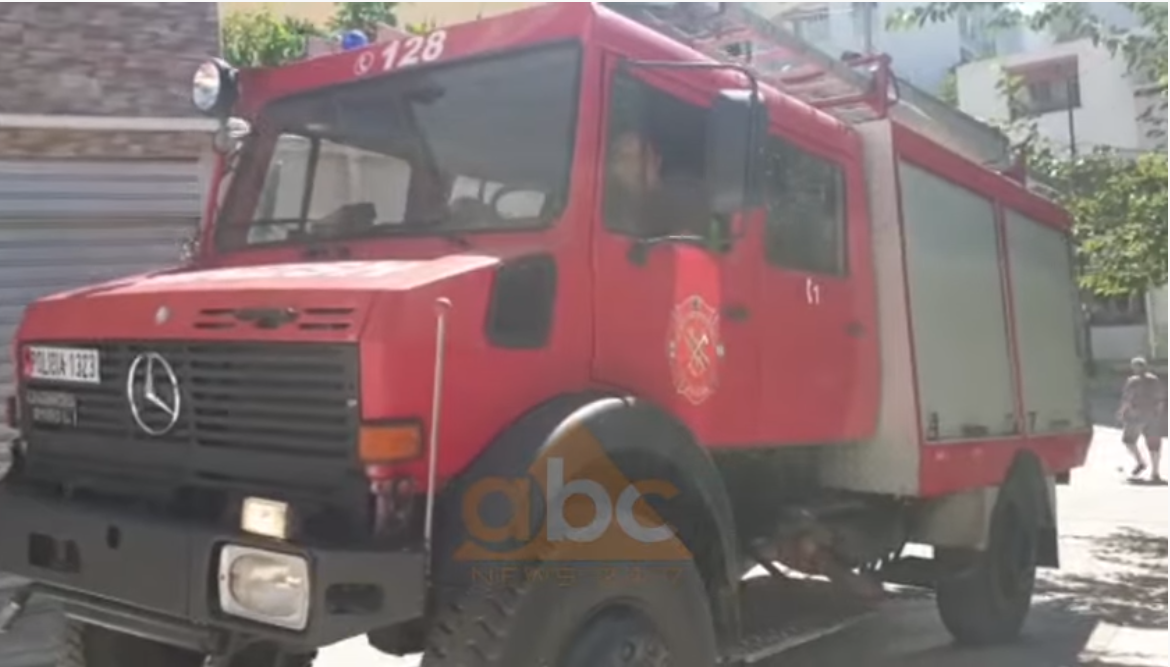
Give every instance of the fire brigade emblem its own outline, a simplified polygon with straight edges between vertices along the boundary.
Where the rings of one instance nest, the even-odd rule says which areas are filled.
[[[355,62],[354,69],[355,75],[359,76],[363,76],[369,72],[372,68],[374,63],[375,57],[374,53],[368,51],[361,53]]]
[[[720,363],[726,352],[720,334],[718,311],[698,296],[692,296],[679,303],[673,310],[668,337],[667,352],[676,391],[694,405],[701,405],[718,389]]]

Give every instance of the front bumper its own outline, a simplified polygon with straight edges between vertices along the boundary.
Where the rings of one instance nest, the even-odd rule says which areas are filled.
[[[231,639],[244,638],[275,641],[288,648],[310,650],[374,630],[420,618],[425,610],[425,561],[421,551],[362,551],[310,548],[127,513],[84,507],[26,494],[0,484],[0,570],[34,581],[33,593],[62,600],[67,614],[81,620],[131,634],[210,653],[220,650]],[[311,605],[308,626],[303,632],[288,631],[228,616],[219,610],[216,582],[219,550],[228,543],[299,555],[308,559],[311,579]]]

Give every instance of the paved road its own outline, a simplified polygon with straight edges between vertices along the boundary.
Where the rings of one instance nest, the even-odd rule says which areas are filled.
[[[767,667],[987,667],[1071,667],[1078,665],[1098,667],[1166,667],[1170,662],[1170,635],[1167,631],[1167,528],[1170,515],[1167,487],[1130,486],[1123,481],[1116,469],[1125,463],[1117,429],[1098,428],[1089,465],[1076,474],[1072,486],[1059,489],[1063,569],[1046,574],[1024,638],[1016,645],[988,650],[957,650],[939,623],[932,600],[897,602],[888,614],[851,630],[779,657]],[[397,659],[383,656],[368,648],[362,639],[327,648],[318,664],[322,667],[414,667],[418,657]]]
[[[1170,663],[1170,635],[1167,631],[1167,526],[1170,516],[1167,487],[1130,486],[1121,479],[1116,469],[1125,462],[1116,429],[1098,428],[1089,466],[1075,475],[1072,486],[1059,489],[1064,569],[1046,574],[1023,640],[1016,645],[983,651],[956,650],[938,621],[932,602],[925,600],[898,602],[881,618],[778,658],[770,667],[984,667],[989,664],[998,667],[1164,667]],[[0,638],[0,667],[41,667],[58,621],[51,610],[42,610],[22,622],[17,637]],[[380,655],[359,639],[326,649],[318,662],[319,667],[414,667],[418,657],[394,658]]]

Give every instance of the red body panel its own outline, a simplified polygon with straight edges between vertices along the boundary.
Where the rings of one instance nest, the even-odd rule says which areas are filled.
[[[426,423],[431,412],[437,299],[450,300],[439,478],[457,474],[518,417],[552,397],[593,388],[610,388],[648,398],[676,415],[710,448],[736,448],[861,441],[873,434],[879,406],[877,306],[860,140],[846,124],[770,89],[765,90],[773,134],[843,164],[847,187],[849,275],[810,283],[808,276],[766,265],[759,212],[745,212],[739,226],[746,232],[730,253],[718,255],[680,244],[654,247],[641,267],[627,260],[628,242],[607,233],[601,224],[601,182],[608,82],[615,55],[654,60],[697,61],[701,56],[685,46],[589,3],[552,4],[447,30],[440,62],[572,38],[584,45],[572,182],[565,213],[549,229],[475,236],[474,250],[458,253],[443,239],[401,238],[349,243],[352,262],[298,266],[301,249],[289,248],[216,253],[210,232],[215,221],[209,209],[195,272],[137,277],[44,300],[31,307],[20,331],[19,340],[173,339],[361,342],[363,418],[369,420],[414,418]],[[553,254],[558,266],[556,318],[547,347],[539,350],[504,350],[490,346],[483,336],[493,270],[504,258],[535,250]],[[1083,462],[1087,437],[1078,434],[1044,440],[977,443],[922,456],[922,494],[931,495],[998,482],[1018,447],[1034,448],[1052,470],[1065,470]],[[387,43],[242,76],[241,110],[252,116],[275,98],[382,74]],[[912,133],[898,132],[895,141],[904,156],[1057,226],[1067,226],[1067,216],[1001,177],[966,162]],[[348,329],[311,331],[288,328],[266,331],[197,328],[202,309],[274,306],[352,308]],[[698,104],[707,104],[720,86],[740,86],[738,75],[654,70],[646,79]],[[688,366],[695,342],[716,371],[703,364]],[[246,173],[230,187],[250,192],[259,186]],[[424,483],[424,460],[404,465]],[[808,293],[815,286],[821,308],[808,308]],[[162,305],[174,314],[162,324],[155,319]],[[231,267],[260,267],[232,273]]]

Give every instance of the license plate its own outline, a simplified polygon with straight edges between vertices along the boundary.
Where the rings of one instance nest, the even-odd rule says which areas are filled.
[[[100,375],[100,359],[98,350],[89,349],[36,346],[31,346],[28,350],[28,375],[30,379],[88,384],[99,384],[101,380]]]
[[[27,391],[24,397],[24,406],[33,422],[41,424],[72,427],[77,425],[77,400],[74,395],[62,392],[34,391]]]

